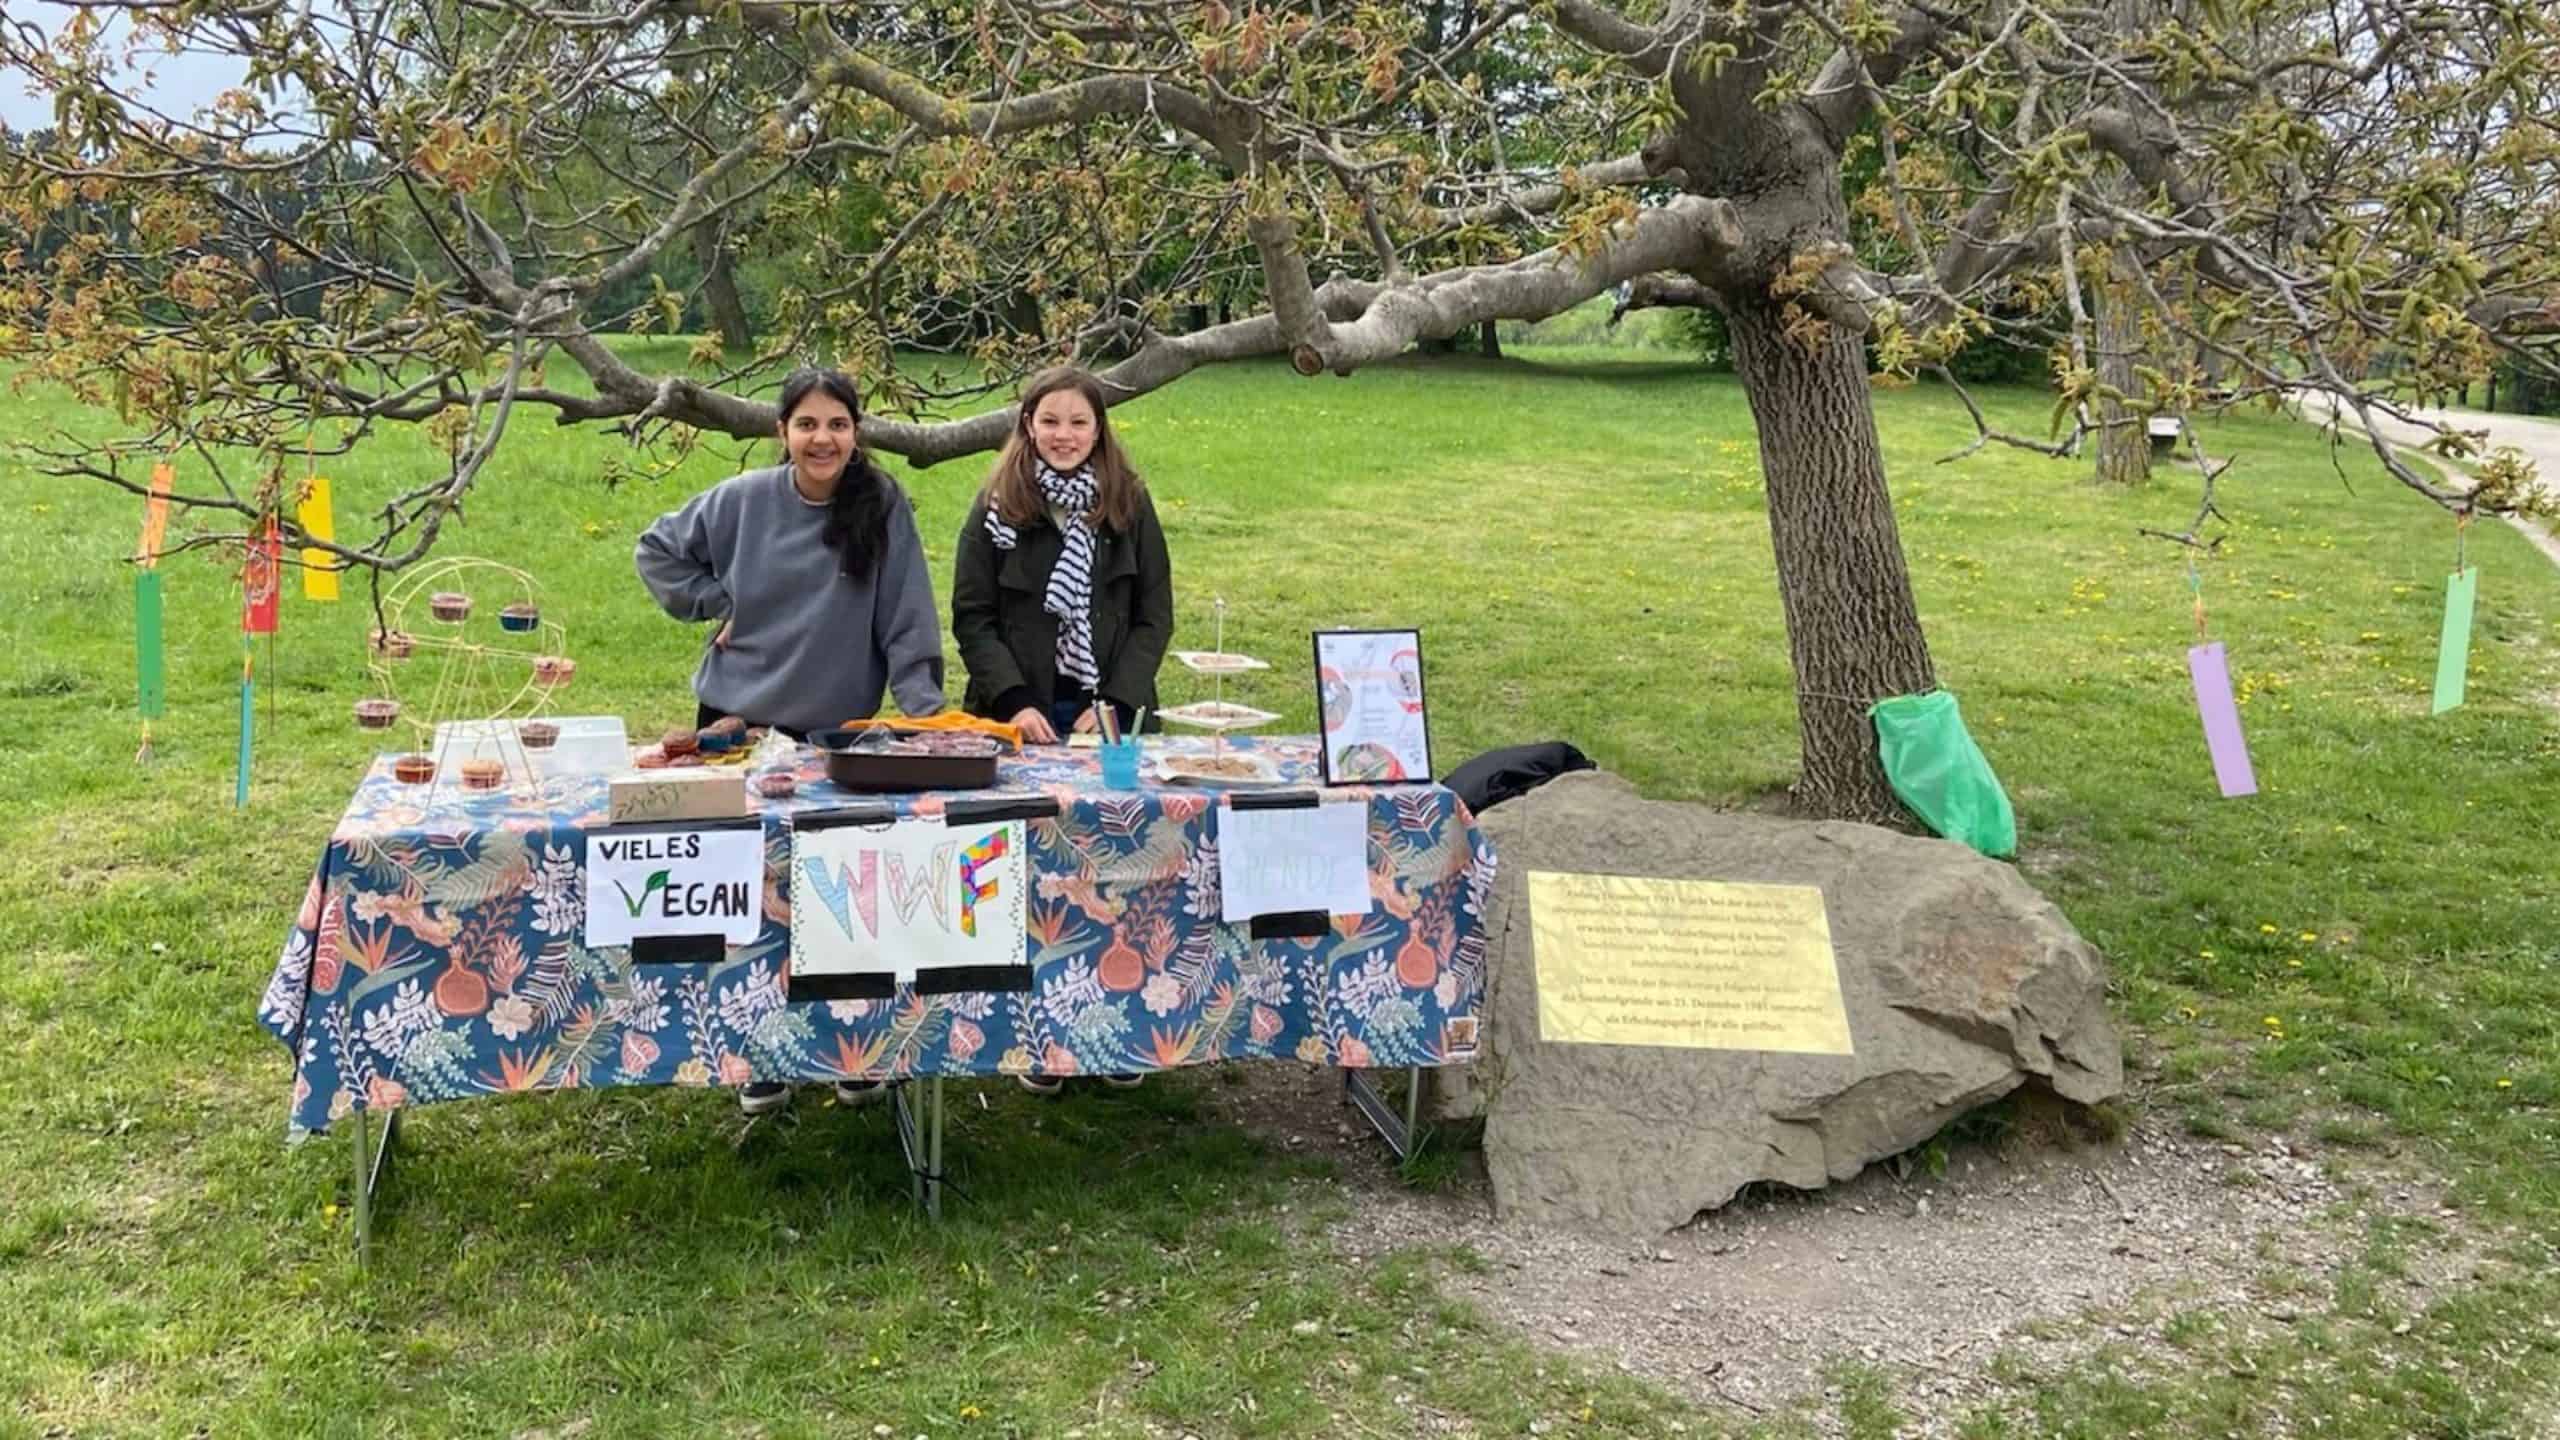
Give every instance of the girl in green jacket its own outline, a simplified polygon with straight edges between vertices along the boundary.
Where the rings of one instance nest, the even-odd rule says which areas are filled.
[[[1172,636],[1173,590],[1164,535],[1146,488],[1111,433],[1102,385],[1081,368],[1056,367],[1034,376],[1023,391],[1014,430],[960,531],[954,572],[951,627],[969,676],[965,707],[973,713],[1018,725],[1029,742],[1055,744],[1069,733],[1094,731],[1097,705],[1110,704],[1124,728],[1138,709],[1156,706],[1156,675]]]

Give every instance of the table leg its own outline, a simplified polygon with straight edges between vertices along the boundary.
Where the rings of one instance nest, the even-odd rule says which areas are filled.
[[[920,1206],[924,1203],[924,1188],[917,1119],[908,1096],[908,1082],[890,1082],[894,1124],[902,1158],[909,1173],[912,1202]]]
[[[930,1219],[940,1220],[943,1179],[943,1147],[945,1100],[943,1077],[935,1076],[922,1083],[921,1113],[908,1097],[910,1088],[919,1088],[919,1082],[897,1082],[893,1089],[894,1117],[902,1155],[909,1171],[912,1201],[926,1211]]]
[[[930,1117],[930,1134],[927,1170],[924,1182],[928,1217],[938,1222],[941,1217],[943,1166],[943,1145],[945,1118],[944,1077],[937,1075],[931,1081],[928,1102]]]
[[[1423,1067],[1408,1068],[1408,1081],[1402,1112],[1400,1116],[1362,1070],[1346,1068],[1344,1072],[1346,1096],[1387,1143],[1400,1161],[1409,1160],[1419,1147],[1422,1136],[1418,1121]]]
[[[353,1112],[353,1206],[357,1256],[360,1269],[369,1263],[372,1201],[387,1168],[398,1134],[401,1113],[392,1110],[385,1119],[379,1147],[373,1143],[369,1112],[360,1109]]]

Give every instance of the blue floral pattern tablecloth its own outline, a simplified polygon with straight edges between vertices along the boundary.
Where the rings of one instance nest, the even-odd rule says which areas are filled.
[[[927,1075],[1138,1073],[1238,1057],[1283,1057],[1352,1068],[1455,1063],[1474,1053],[1495,855],[1456,795],[1437,785],[1354,791],[1368,804],[1372,912],[1313,939],[1256,940],[1221,920],[1215,791],[1185,787],[1104,790],[1093,751],[1044,749],[1001,762],[998,788],[969,795],[1052,793],[1061,815],[1031,822],[1030,991],[919,996],[903,986],[889,999],[787,1003],[790,812],[893,797],[909,813],[931,813],[959,795],[851,796],[825,781],[816,757],[803,754],[797,797],[761,802],[767,852],[762,933],[715,965],[632,965],[627,949],[588,950],[581,942],[586,832],[606,822],[606,780],[583,776],[490,795],[398,783],[378,758],[332,836],[260,1004],[259,1019],[294,1055],[290,1134],[318,1133],[344,1114],[513,1091],[630,1084],[734,1085],[753,1080],[891,1079]],[[1289,783],[1314,783],[1313,740],[1227,741],[1272,756]],[[1150,739],[1159,751],[1206,748],[1207,740]]]

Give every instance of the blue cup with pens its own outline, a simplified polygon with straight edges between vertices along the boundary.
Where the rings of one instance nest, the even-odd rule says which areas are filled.
[[[1102,742],[1098,747],[1104,786],[1116,790],[1133,790],[1139,788],[1140,780],[1141,741],[1134,727],[1124,732],[1119,722],[1115,707],[1106,700],[1097,706],[1095,715]]]

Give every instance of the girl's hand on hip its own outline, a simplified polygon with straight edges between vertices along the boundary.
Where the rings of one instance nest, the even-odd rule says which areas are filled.
[[[1024,707],[1013,716],[1010,722],[1020,730],[1024,739],[1031,743],[1047,745],[1057,744],[1059,737],[1045,714],[1039,707]]]
[[[723,650],[728,648],[734,620],[724,620],[713,638],[714,647]]]

